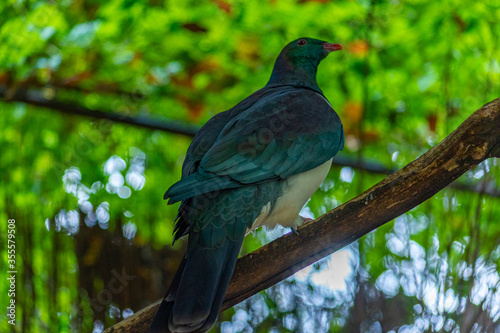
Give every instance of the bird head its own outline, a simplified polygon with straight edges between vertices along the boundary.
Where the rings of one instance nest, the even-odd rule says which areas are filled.
[[[321,93],[321,91],[316,82],[316,74],[318,65],[330,52],[343,49],[340,44],[335,44],[311,38],[299,38],[286,45],[278,57],[275,63],[268,86],[279,85],[288,85],[308,87]]]
[[[342,50],[342,45],[330,43],[316,39],[304,37],[293,41],[290,43],[283,49],[282,54],[284,58],[292,67],[297,68],[301,67],[308,63],[311,64],[316,68],[322,60],[332,51]]]

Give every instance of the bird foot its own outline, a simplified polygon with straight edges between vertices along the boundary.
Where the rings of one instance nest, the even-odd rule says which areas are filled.
[[[292,232],[297,235],[299,235],[298,228],[299,227],[306,223],[314,220],[314,219],[301,216],[299,216],[297,220],[300,223],[298,223],[294,226],[291,227]]]

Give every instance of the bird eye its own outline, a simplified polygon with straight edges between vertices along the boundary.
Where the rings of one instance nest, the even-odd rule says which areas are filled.
[[[307,41],[304,39],[302,39],[298,41],[297,44],[297,45],[302,46],[307,44]]]

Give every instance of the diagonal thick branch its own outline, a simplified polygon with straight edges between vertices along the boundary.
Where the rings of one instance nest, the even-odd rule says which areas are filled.
[[[347,245],[373,230],[422,203],[453,182],[465,172],[488,158],[500,156],[500,99],[496,99],[475,112],[452,133],[439,144],[420,157],[355,198],[300,228],[298,236],[290,233],[239,259],[221,311],[226,309],[294,274],[301,269],[325,257]],[[121,322],[109,328],[104,332],[146,332],[161,301],[158,301]]]

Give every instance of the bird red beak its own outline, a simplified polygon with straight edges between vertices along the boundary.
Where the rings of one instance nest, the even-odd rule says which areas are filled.
[[[324,49],[330,52],[340,50],[344,49],[343,48],[340,44],[332,43],[324,43],[323,46]]]

